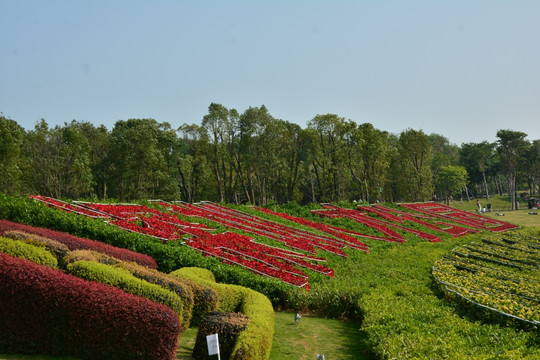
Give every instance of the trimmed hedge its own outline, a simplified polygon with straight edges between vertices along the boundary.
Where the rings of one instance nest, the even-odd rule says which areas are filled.
[[[190,280],[182,279],[130,262],[123,262],[103,254],[87,250],[78,250],[70,253],[65,259],[66,263],[73,263],[80,260],[92,261],[115,266],[127,270],[138,278],[163,287],[172,291],[179,295],[183,303],[183,312],[182,323],[186,329],[192,324],[197,324],[209,313],[216,310],[218,306],[218,295],[213,289],[196,283]]]
[[[48,251],[54,255],[58,261],[59,267],[64,267],[64,257],[70,252],[67,246],[57,241],[37,235],[16,230],[12,230],[4,233],[3,237],[24,241],[24,242],[35,246],[44,247]]]
[[[271,303],[267,297],[251,289],[242,286],[221,284],[215,282],[214,275],[209,271],[205,269],[195,268],[182,268],[171,273],[174,276],[195,281],[212,288],[217,292],[220,300],[219,307],[219,311],[224,312],[239,312],[249,317],[249,323],[245,330],[241,332],[233,349],[231,359],[254,360],[269,358],[272,344],[274,329],[274,312]]]
[[[125,261],[133,261],[148,267],[157,268],[157,264],[155,260],[149,256],[124,249],[119,248],[88,239],[78,237],[66,233],[45,228],[39,228],[27,225],[21,224],[6,220],[0,220],[0,235],[11,230],[16,230],[34,234],[51,239],[55,240],[67,246],[71,251],[84,249],[91,250],[103,253]]]
[[[202,321],[199,327],[193,352],[193,357],[198,360],[215,360],[215,355],[208,355],[207,341],[206,336],[218,333],[220,356],[225,359],[230,358],[239,334],[245,329],[249,321],[248,317],[239,313],[231,313],[213,312]]]
[[[81,260],[66,265],[66,270],[71,274],[84,279],[94,281],[113,286],[132,294],[144,297],[152,301],[160,303],[170,308],[182,319],[183,302],[178,295],[162,287],[134,277],[129,271],[108,265],[86,260]]]
[[[115,258],[109,256],[105,254],[97,252],[90,250],[75,250],[66,255],[64,259],[66,265],[82,260],[89,261],[97,262],[102,264],[111,265],[116,265],[122,262]]]
[[[301,291],[276,279],[261,276],[240,267],[224,264],[217,259],[204,256],[196,250],[173,241],[163,244],[159,241],[146,236],[129,232],[112,226],[101,221],[51,208],[28,198],[14,197],[0,194],[0,218],[36,226],[40,226],[67,232],[77,236],[83,236],[119,247],[132,250],[153,257],[158,265],[158,270],[168,273],[182,267],[199,267],[208,269],[217,275],[218,282],[231,283],[251,288],[266,295],[275,306],[286,306],[292,293]],[[2,229],[0,220],[0,233]]]
[[[26,259],[40,265],[45,265],[54,268],[58,267],[57,259],[48,251],[43,247],[35,246],[19,240],[15,240],[10,238],[0,237],[0,252],[5,253],[20,258]]]
[[[181,328],[177,315],[165,306],[99,283],[86,281],[53,269],[0,253],[0,351],[10,353],[26,353],[74,356],[81,359],[112,359],[175,360],[179,333]]]

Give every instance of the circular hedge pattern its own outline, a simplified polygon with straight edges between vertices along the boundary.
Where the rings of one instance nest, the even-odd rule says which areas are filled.
[[[451,254],[444,257],[436,262],[433,267],[433,274],[435,281],[443,291],[447,298],[475,306],[483,316],[502,318],[506,320],[515,321],[521,324],[540,325],[540,281],[538,269],[540,265],[540,231],[521,230],[509,233],[490,235],[479,241],[453,249]]]

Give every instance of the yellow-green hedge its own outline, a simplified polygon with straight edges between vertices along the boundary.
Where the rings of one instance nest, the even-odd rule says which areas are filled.
[[[271,351],[274,329],[274,312],[271,303],[266,296],[251,289],[236,285],[231,285],[216,283],[213,275],[209,270],[198,268],[182,268],[171,273],[174,276],[185,279],[189,279],[212,288],[218,293],[219,299],[219,305],[218,310],[224,312],[239,312],[249,317],[249,323],[245,330],[239,335],[230,359],[255,360],[264,360],[268,359]]]
[[[37,246],[18,240],[2,237],[0,237],[0,252],[2,252],[12,256],[29,260],[40,265],[45,265],[54,268],[58,268],[58,261],[52,254],[43,247]]]
[[[68,272],[80,278],[88,280],[95,281],[113,286],[135,295],[141,296],[162,304],[170,308],[182,319],[183,304],[181,298],[175,293],[162,287],[137,278],[127,270],[92,261],[80,260],[72,263],[68,264],[66,268]]]

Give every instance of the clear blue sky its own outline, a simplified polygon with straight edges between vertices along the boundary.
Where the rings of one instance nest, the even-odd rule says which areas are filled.
[[[41,117],[51,125],[77,120],[106,125],[110,130],[117,120],[150,117],[177,127],[184,123],[200,123],[212,101],[242,112],[250,106],[266,105],[273,116],[305,126],[317,114],[333,113],[359,123],[370,122],[379,129],[397,133],[409,128],[442,134],[458,145],[464,142],[494,141],[497,129],[526,131],[529,140],[540,139],[540,1],[473,1],[284,1],[141,1],[129,0],[56,1],[0,0],[0,112],[30,130]]]

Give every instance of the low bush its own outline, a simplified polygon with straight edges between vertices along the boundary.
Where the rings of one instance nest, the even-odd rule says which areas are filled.
[[[215,289],[219,297],[219,312],[239,312],[249,317],[249,323],[245,330],[240,333],[232,352],[231,359],[268,359],[270,354],[274,330],[274,313],[271,302],[264,295],[246,287],[216,283],[213,274],[209,271],[205,269],[195,268],[182,268],[171,273],[171,275],[192,280]]]
[[[55,256],[57,260],[60,267],[64,267],[64,257],[70,252],[67,246],[57,241],[37,235],[16,230],[12,230],[4,233],[4,237],[10,238],[23,241],[26,243],[44,248]]]
[[[37,264],[44,265],[54,268],[58,267],[57,259],[48,251],[43,247],[32,245],[19,240],[15,240],[10,238],[0,237],[0,252],[5,253],[20,258],[29,260]]]
[[[105,254],[89,250],[76,250],[71,252],[65,256],[64,260],[66,264],[70,264],[81,260],[97,262],[102,264],[111,265],[115,265],[121,263],[121,261],[113,257],[111,257]]]
[[[201,323],[199,327],[193,352],[193,357],[198,360],[212,360],[216,357],[208,354],[207,341],[206,336],[214,334],[218,334],[220,356],[226,359],[230,358],[238,337],[241,332],[245,329],[249,321],[248,317],[239,313],[229,313],[215,312],[209,314]]]
[[[178,295],[162,287],[134,277],[129,271],[104,264],[98,263],[91,261],[82,260],[68,264],[66,268],[69,273],[83,279],[94,281],[113,286],[132,294],[144,297],[148,299],[162,304],[172,309],[181,319],[183,306],[182,301]]]
[[[81,359],[115,359],[170,360],[175,359],[179,334],[181,326],[175,313],[166,307],[151,301],[99,283],[86,281],[60,271],[0,253],[0,352],[11,353],[26,353],[76,356]]]
[[[82,238],[63,232],[21,224],[6,220],[0,220],[0,235],[8,231],[15,230],[21,231],[34,234],[55,240],[67,246],[71,250],[78,250],[83,249],[92,250],[106,254],[125,261],[133,261],[145,266],[156,268],[157,266],[155,260],[148,256],[124,249],[119,248],[88,239]]]
[[[218,297],[216,292],[211,288],[196,283],[190,280],[177,278],[150,268],[144,267],[132,262],[123,262],[103,254],[87,250],[78,250],[70,253],[65,259],[66,263],[70,264],[81,260],[92,261],[114,266],[127,270],[136,277],[141,279],[168,289],[179,295],[183,302],[182,323],[186,329],[192,324],[195,325],[209,313],[216,310],[218,305]]]

